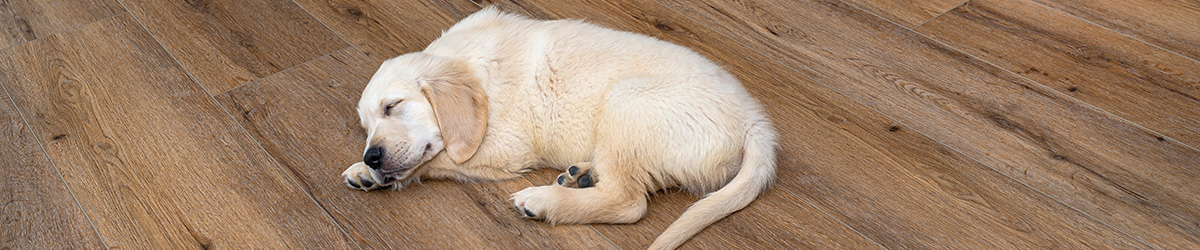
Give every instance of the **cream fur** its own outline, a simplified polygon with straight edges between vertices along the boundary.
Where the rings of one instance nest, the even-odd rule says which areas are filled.
[[[400,186],[408,181],[427,178],[469,181],[510,179],[537,167],[565,168],[574,164],[588,167],[597,181],[593,188],[569,188],[557,185],[531,187],[512,195],[513,204],[551,223],[634,223],[644,216],[649,192],[676,187],[706,195],[663,232],[649,248],[673,249],[712,223],[748,205],[774,180],[776,135],[761,105],[725,70],[687,48],[637,34],[612,30],[574,20],[541,21],[505,13],[489,7],[460,21],[422,51],[385,61],[364,91],[358,110],[368,135],[367,146],[384,148],[384,162],[378,171],[356,162],[342,176],[365,191],[383,186],[362,187],[363,181]],[[473,155],[459,165],[447,155],[441,135],[447,128],[436,126],[439,115],[420,90],[439,78],[452,84],[478,84],[486,94],[486,130]],[[382,110],[401,99],[386,116]]]

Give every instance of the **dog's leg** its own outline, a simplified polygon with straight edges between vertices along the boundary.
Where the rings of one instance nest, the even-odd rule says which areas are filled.
[[[570,224],[589,223],[632,223],[642,219],[647,207],[646,192],[640,184],[626,183],[618,178],[608,178],[603,182],[595,183],[595,187],[587,188],[571,188],[559,185],[554,185],[531,187],[514,194],[512,199],[516,208],[524,217],[545,220],[552,223],[566,223]],[[603,176],[603,173],[597,173],[598,168],[590,170],[586,176]]]
[[[594,177],[591,173],[591,171],[593,164],[590,162],[580,162],[568,167],[567,170],[556,178],[555,184],[567,187],[580,188],[587,188],[594,187],[597,180]]]

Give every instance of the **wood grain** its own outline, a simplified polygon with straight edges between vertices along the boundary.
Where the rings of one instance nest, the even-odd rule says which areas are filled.
[[[209,93],[215,94],[346,47],[345,42],[298,6],[287,0],[212,1],[208,0],[176,1],[160,0],[123,0],[122,2],[129,10]]]
[[[702,4],[663,1],[669,6],[751,48],[779,61],[854,100],[897,120],[944,145],[1124,232],[1160,248],[1188,249],[1200,247],[1200,213],[1198,209],[1200,183],[1193,181],[1200,177],[1200,153],[1173,140],[1158,140],[1162,135],[1139,127],[1076,100],[960,53],[902,27],[896,27],[837,1],[795,2],[750,1],[737,4],[710,2]],[[761,9],[786,10],[775,12],[754,12]],[[775,27],[770,30],[745,27]]]
[[[747,208],[714,225],[686,245],[704,249],[719,248],[874,248],[876,243],[888,248],[1043,248],[1049,246],[1072,248],[1150,248],[1141,243],[954,151],[830,90],[783,66],[675,13],[648,1],[617,3],[581,1],[558,5],[537,1],[509,4],[523,7],[534,15],[558,18],[581,18],[605,26],[647,34],[695,49],[718,62],[738,76],[755,96],[762,100],[780,129],[781,137],[779,176],[774,189]],[[874,241],[865,242],[829,229],[835,225],[822,223],[818,215],[827,213]],[[633,239],[642,233],[620,226],[595,225],[598,230],[613,239]],[[651,207],[651,217],[638,224],[658,231],[674,217],[661,221],[653,219],[658,207]]]
[[[17,107],[25,113],[36,140],[41,142],[108,246],[114,248],[160,248],[183,249],[220,247],[241,248],[316,248],[343,249],[355,247],[322,209],[256,145],[201,87],[188,79],[184,72],[129,15],[122,15],[0,52],[0,72],[5,72],[2,79]]]
[[[112,0],[40,0],[38,1],[0,1],[0,50],[12,46],[48,36],[78,26],[125,12],[118,3]]]
[[[979,58],[1035,81],[1165,135],[1165,139],[1177,140],[1194,148],[1200,144],[1200,101],[1200,62],[1152,46],[1029,1],[977,0],[931,21],[916,30]]]
[[[354,49],[346,49],[217,96],[220,101],[283,166],[295,175],[320,203],[329,209],[334,217],[363,247],[384,249],[411,248],[454,249],[459,248],[526,248],[530,249],[611,248],[611,244],[587,226],[551,226],[545,223],[521,219],[508,200],[509,195],[531,185],[523,179],[497,183],[462,184],[450,181],[429,181],[397,191],[361,192],[347,188],[339,175],[345,168],[361,160],[365,135],[359,124],[355,109],[361,92],[378,65]]]
[[[857,0],[843,0],[846,2],[857,6],[905,27],[915,27],[939,15],[948,11],[967,1],[965,0]]]
[[[1090,0],[1036,0],[1038,2],[1100,25],[1105,27],[1182,54],[1196,60],[1200,60],[1200,31],[1200,2],[1189,0],[1161,1]]]
[[[0,248],[7,249],[95,249],[105,247],[90,222],[75,201],[67,187],[53,165],[49,161],[5,92],[0,92],[0,149],[0,210]],[[6,74],[0,70],[0,80]]]
[[[407,0],[403,1],[385,0],[296,0],[296,2],[318,19],[340,34],[362,52],[377,63],[405,53],[421,50],[440,35],[442,30],[447,29],[458,20],[482,8],[469,1],[417,1]]]

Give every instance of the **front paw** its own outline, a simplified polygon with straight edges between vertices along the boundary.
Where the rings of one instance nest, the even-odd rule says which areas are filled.
[[[562,193],[560,189],[565,189],[561,186],[540,186],[536,187],[529,187],[512,195],[512,200],[517,211],[523,218],[536,219],[544,219],[553,212],[553,209],[561,199],[559,198]]]
[[[351,166],[342,173],[342,176],[347,187],[364,191],[368,191],[387,187],[388,186],[378,185],[377,176],[370,169],[367,165],[362,162],[358,162]]]

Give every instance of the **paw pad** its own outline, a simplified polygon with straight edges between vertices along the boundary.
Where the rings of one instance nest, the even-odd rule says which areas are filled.
[[[533,219],[538,219],[538,217],[533,212],[522,207],[517,205],[514,205],[514,207],[518,212],[522,218]]]
[[[559,175],[556,179],[555,184],[563,186],[577,188],[587,188],[594,187],[596,181],[590,171],[591,167],[591,163],[578,163],[578,164],[570,166],[567,171]]]

